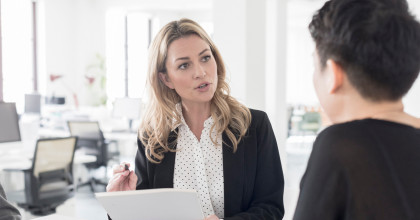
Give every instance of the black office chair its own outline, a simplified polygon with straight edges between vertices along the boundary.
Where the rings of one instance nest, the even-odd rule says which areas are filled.
[[[72,136],[77,136],[78,138],[77,149],[82,150],[85,154],[90,155],[96,156],[96,161],[89,163],[85,163],[85,166],[91,171],[99,168],[103,166],[105,167],[105,179],[106,177],[107,169],[107,165],[108,161],[116,156],[118,156],[118,152],[109,152],[108,147],[111,142],[106,140],[105,139],[97,121],[68,121],[69,130]],[[81,183],[77,185],[77,188],[88,185],[89,185],[94,193],[96,184],[106,186],[107,182],[90,175],[91,176],[87,182]]]
[[[74,195],[73,175],[72,171],[74,154],[77,141],[77,137],[65,137],[67,138],[39,139],[37,142],[32,165],[29,169],[6,169],[3,171],[10,172],[23,171],[24,175],[24,181],[25,185],[23,190],[19,191],[14,191],[8,192],[8,196],[9,200],[17,203],[21,207],[35,215],[45,215],[55,213],[56,207]]]

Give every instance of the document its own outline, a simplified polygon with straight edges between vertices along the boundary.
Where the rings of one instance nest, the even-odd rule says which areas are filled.
[[[95,193],[97,199],[105,209],[110,217],[114,220],[194,220],[203,220],[204,216],[202,211],[200,201],[197,192],[194,190],[186,190],[180,189],[166,188],[164,189],[153,189],[129,191]]]

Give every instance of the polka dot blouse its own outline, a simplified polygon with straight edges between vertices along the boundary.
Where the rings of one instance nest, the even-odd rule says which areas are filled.
[[[217,135],[217,131],[213,131],[211,135],[217,140],[217,146],[214,145],[210,138],[210,129],[214,122],[211,116],[204,123],[204,128],[201,135],[200,142],[189,128],[182,116],[182,123],[178,128],[178,135],[177,148],[174,173],[174,188],[183,189],[193,189],[197,191],[201,204],[202,209],[205,217],[214,214],[221,218],[224,216],[224,187],[223,164],[222,141],[221,135]],[[179,103],[177,106],[178,111],[182,111]]]

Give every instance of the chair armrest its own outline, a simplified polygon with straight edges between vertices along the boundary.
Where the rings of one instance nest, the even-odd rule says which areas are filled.
[[[116,140],[112,140],[106,139],[104,141],[105,144],[118,143]]]
[[[29,172],[33,169],[31,168],[6,168],[4,169],[3,170],[3,171],[8,172]]]

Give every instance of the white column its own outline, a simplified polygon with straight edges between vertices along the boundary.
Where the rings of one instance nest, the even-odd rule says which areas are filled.
[[[266,0],[235,0],[229,1],[219,0],[215,0],[213,9],[214,11],[214,39],[225,61],[227,69],[227,75],[230,80],[230,84],[232,91],[232,95],[249,107],[265,110],[265,53],[266,49],[265,38],[266,34],[265,32],[266,20],[265,16],[266,10],[265,4]]]
[[[214,39],[226,63],[228,74],[231,80],[229,84],[231,87],[233,96],[249,107],[267,111],[275,132],[284,168],[286,164],[286,159],[285,146],[287,134],[286,99],[286,7],[286,1],[272,0],[232,0],[228,1],[220,0],[214,0]]]
[[[275,82],[271,86],[274,91],[273,100],[267,100],[267,104],[268,103],[274,102],[275,106],[275,111],[272,113],[273,117],[273,125],[277,139],[279,147],[280,154],[284,172],[286,169],[286,147],[287,129],[288,131],[287,123],[287,119],[286,111],[287,107],[286,102],[286,55],[287,57],[286,44],[287,41],[286,36],[287,26],[286,22],[287,14],[287,1],[270,0],[274,3],[273,7],[275,16],[275,25],[272,27],[275,31],[275,53],[273,57],[276,57],[274,62],[275,66],[275,72],[272,82]]]
[[[264,89],[266,86],[266,45],[266,0],[246,0],[245,32],[246,54],[245,66],[246,78],[246,88],[245,92],[246,96],[245,99],[248,106],[253,108],[265,110],[265,100],[266,90]]]
[[[246,44],[246,26],[245,22],[246,12],[246,1],[240,0],[232,0],[228,1],[220,0],[214,0],[214,40],[225,62],[227,79],[230,80],[229,84],[231,88],[231,94],[245,104],[246,98],[246,81],[247,77],[246,70],[246,51],[247,53]]]

